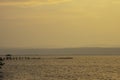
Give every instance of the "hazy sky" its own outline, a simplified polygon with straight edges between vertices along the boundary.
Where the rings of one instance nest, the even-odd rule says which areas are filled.
[[[14,47],[15,48],[53,48],[74,47],[120,47],[120,0],[0,0],[0,47],[5,47],[10,48]]]

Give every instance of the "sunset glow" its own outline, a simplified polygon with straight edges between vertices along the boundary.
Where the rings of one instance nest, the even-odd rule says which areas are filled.
[[[53,48],[74,47],[120,47],[120,18],[120,1],[118,0],[19,0],[21,1],[15,0],[0,0],[0,47],[8,47],[37,48]]]

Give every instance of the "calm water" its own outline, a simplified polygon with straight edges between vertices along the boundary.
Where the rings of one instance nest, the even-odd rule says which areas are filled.
[[[120,53],[120,48],[67,48],[63,49],[0,49],[0,55],[10,54],[17,55],[119,55]]]

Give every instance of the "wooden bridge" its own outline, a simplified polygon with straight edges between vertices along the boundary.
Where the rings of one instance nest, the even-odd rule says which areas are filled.
[[[28,56],[0,56],[1,59],[4,60],[24,60],[37,59],[42,59],[40,57],[36,57]]]

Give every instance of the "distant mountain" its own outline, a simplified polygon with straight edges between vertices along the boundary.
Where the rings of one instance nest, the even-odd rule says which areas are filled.
[[[60,49],[62,48],[58,49],[0,49],[0,55],[12,54],[13,55],[120,55],[120,48],[101,48],[95,47],[89,48],[90,47],[86,48],[64,48]]]

